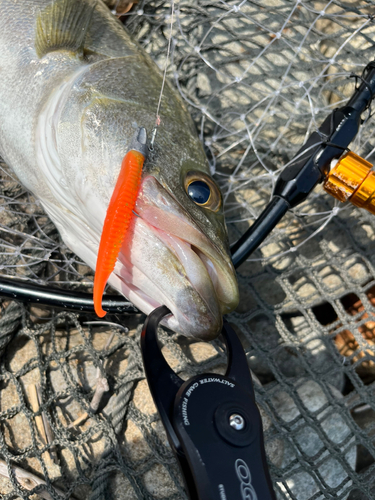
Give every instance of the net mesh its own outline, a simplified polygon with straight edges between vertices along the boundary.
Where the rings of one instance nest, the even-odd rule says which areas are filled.
[[[328,498],[359,500],[375,498],[375,322],[374,217],[347,205],[340,205],[318,188],[304,204],[288,214],[256,252],[239,268],[240,306],[228,317],[242,341],[255,379],[256,397],[263,419],[267,457],[278,499],[313,500]],[[172,30],[172,53],[168,72],[191,111],[209,158],[211,169],[224,194],[227,224],[232,242],[246,230],[269,201],[277,174],[293,157],[308,136],[334,108],[344,104],[356,85],[355,77],[373,57],[375,41],[374,1],[212,1],[176,2]],[[0,403],[0,492],[4,499],[27,498],[156,499],[186,499],[181,477],[144,380],[139,344],[140,327],[144,316],[112,317],[105,324],[92,317],[21,305],[4,299],[0,313],[1,384]],[[62,244],[57,231],[34,198],[21,187],[7,166],[1,163],[0,206],[0,273],[4,276],[90,291],[93,273]],[[141,1],[120,18],[162,69],[165,63],[171,20],[171,4],[165,1]],[[183,378],[205,371],[224,372],[226,356],[219,340],[206,344],[160,331],[166,360]],[[365,122],[350,149],[374,163],[374,120],[365,115]],[[38,487],[37,478],[46,482]]]

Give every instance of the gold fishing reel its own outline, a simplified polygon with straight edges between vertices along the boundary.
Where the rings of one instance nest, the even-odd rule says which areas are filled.
[[[334,167],[332,168],[324,182],[323,186],[326,191],[341,202],[348,201],[360,208],[363,208],[375,215],[375,172],[372,171],[372,164],[354,153],[349,151],[339,159]]]

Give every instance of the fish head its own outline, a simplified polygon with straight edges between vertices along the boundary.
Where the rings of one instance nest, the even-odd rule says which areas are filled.
[[[173,314],[164,321],[168,327],[185,335],[207,340],[217,337],[221,330],[223,313],[228,313],[236,307],[238,302],[238,290],[235,272],[231,261],[220,190],[210,174],[208,162],[190,116],[181,100],[167,83],[164,90],[158,129],[153,148],[144,164],[139,192],[132,219],[126,232],[116,266],[108,281],[147,315],[158,305],[166,305]],[[107,208],[120,171],[122,161],[137,127],[145,127],[150,137],[155,121],[155,114],[162,80],[150,62],[146,59],[132,66],[130,56],[127,67],[122,60],[100,61],[82,72],[69,87],[62,89],[41,123],[38,143],[49,134],[53,135],[38,154],[39,158],[48,157],[48,174],[51,180],[51,161],[59,161],[54,176],[59,179],[59,187],[54,186],[54,195],[63,209],[63,216],[52,209],[45,197],[45,207],[59,229],[66,244],[94,269]],[[143,82],[138,87],[134,82]]]
[[[222,323],[222,315],[233,310],[238,305],[238,291],[236,277],[230,256],[223,210],[223,199],[219,188],[210,174],[207,160],[200,142],[195,135],[173,137],[178,129],[174,129],[169,132],[165,129],[161,131],[154,148],[145,164],[144,173],[135,209],[137,216],[133,223],[154,233],[165,246],[159,253],[155,244],[153,260],[158,262],[154,269],[147,269],[147,274],[157,286],[156,295],[159,303],[167,305],[174,315],[165,321],[168,326],[187,335],[209,340],[220,334]],[[137,236],[133,234],[125,240],[123,252],[131,256],[132,249],[136,247]],[[143,263],[138,260],[137,265],[143,267]],[[176,145],[171,151],[170,144]],[[149,286],[147,294],[152,290]]]

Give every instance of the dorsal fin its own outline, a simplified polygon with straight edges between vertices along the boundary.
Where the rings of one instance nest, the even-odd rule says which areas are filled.
[[[124,57],[128,55],[133,55],[139,52],[139,48],[121,23],[110,11],[104,3],[98,2],[90,24],[84,44],[84,51],[89,54],[91,53],[108,57]]]
[[[85,38],[96,4],[96,0],[55,0],[42,10],[37,18],[36,25],[35,48],[39,58],[50,52],[58,50],[67,50],[73,52],[78,52],[82,50]]]

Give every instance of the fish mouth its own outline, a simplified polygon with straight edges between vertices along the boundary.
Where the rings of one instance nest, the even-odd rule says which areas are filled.
[[[143,179],[135,208],[136,215],[133,219],[125,237],[114,273],[121,282],[121,290],[133,303],[147,314],[160,305],[166,305],[173,313],[162,321],[168,327],[187,336],[191,336],[206,340],[214,339],[220,332],[222,325],[222,315],[234,309],[238,303],[238,290],[234,268],[228,255],[222,255],[181,206],[153,176],[149,175]]]

